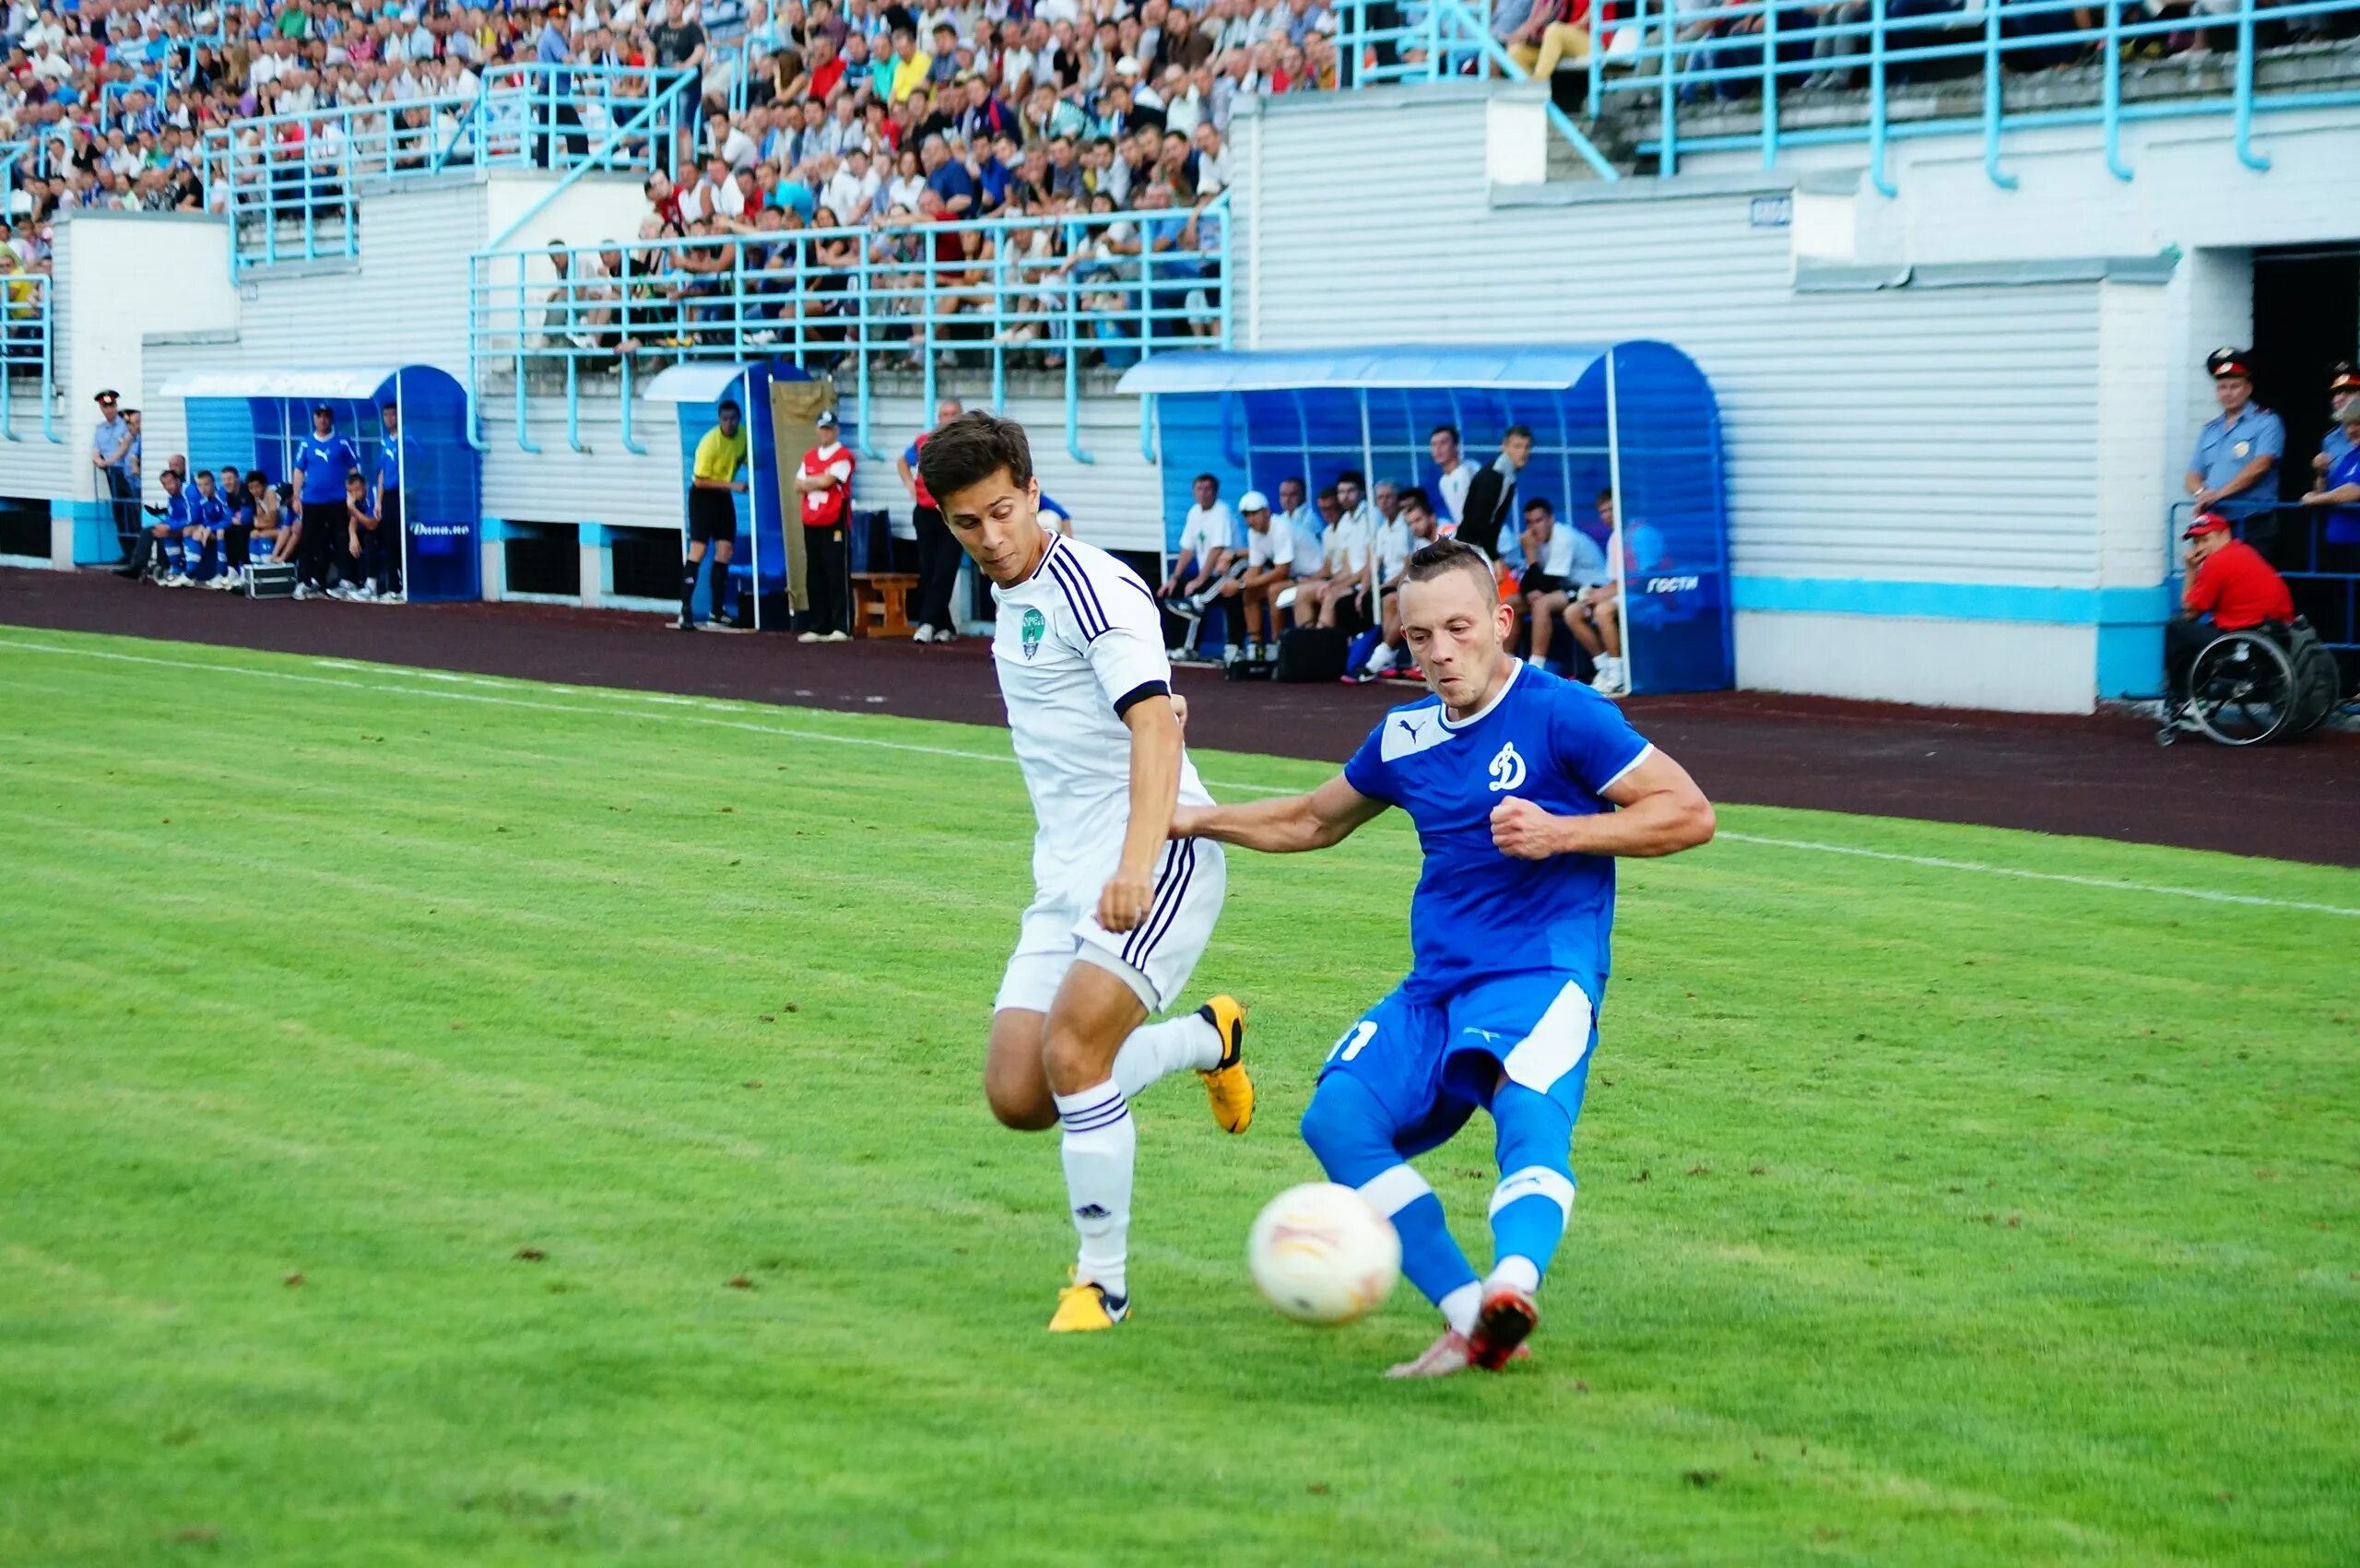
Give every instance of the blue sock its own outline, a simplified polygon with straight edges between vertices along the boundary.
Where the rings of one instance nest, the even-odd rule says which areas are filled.
[[[1357,1080],[1339,1072],[1322,1079],[1302,1121],[1303,1135],[1330,1180],[1357,1189],[1392,1220],[1400,1240],[1404,1274],[1463,1332],[1471,1327],[1478,1303],[1477,1276],[1448,1228],[1441,1202],[1423,1177],[1401,1161],[1392,1140],[1390,1119],[1374,1095]]]
[[[1548,1095],[1510,1081],[1499,1087],[1493,1102],[1501,1180],[1495,1189],[1490,1211],[1494,1262],[1493,1278],[1529,1291],[1536,1290],[1560,1243],[1573,1207],[1575,1188],[1570,1164],[1571,1115],[1564,1106]]]
[[[168,538],[168,558],[171,572],[175,574],[185,574],[186,558],[184,542],[181,536],[173,536]]]

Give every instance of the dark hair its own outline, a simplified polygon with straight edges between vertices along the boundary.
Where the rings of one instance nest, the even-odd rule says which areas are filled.
[[[1455,442],[1460,441],[1460,432],[1457,425],[1446,423],[1437,425],[1429,431],[1429,441],[1434,435],[1447,433]]]
[[[1365,477],[1360,470],[1349,468],[1339,474],[1337,483],[1340,485],[1348,481],[1363,490],[1367,489]]]
[[[716,415],[734,413],[742,415],[741,406],[734,399],[725,399],[717,406]]]
[[[1519,423],[1509,425],[1504,432],[1503,441],[1519,437],[1530,442],[1533,438],[1533,433],[1528,426]]]
[[[979,409],[962,415],[930,433],[919,453],[920,477],[940,505],[953,495],[1005,469],[1011,483],[1021,489],[1034,477],[1028,440],[1021,424]]]
[[[1553,517],[1553,503],[1545,497],[1534,496],[1524,501],[1522,511],[1528,513],[1538,510],[1547,513]]]
[[[1477,578],[1487,604],[1496,598],[1495,578],[1489,560],[1481,551],[1455,538],[1440,538],[1421,548],[1410,557],[1403,569],[1404,582],[1431,582],[1455,570],[1467,571]]]
[[[1218,477],[1209,472],[1197,474],[1191,481],[1192,484],[1211,483],[1218,493],[1220,482]]]
[[[1337,487],[1330,485],[1320,489],[1316,493],[1316,501],[1335,501],[1340,505],[1340,499]]]
[[[1615,492],[1611,487],[1599,489],[1594,500],[1594,504],[1602,504],[1613,501],[1615,498]]]
[[[1411,486],[1399,491],[1398,498],[1398,505],[1404,509],[1414,506],[1432,514],[1434,510],[1427,491],[1422,487]]]

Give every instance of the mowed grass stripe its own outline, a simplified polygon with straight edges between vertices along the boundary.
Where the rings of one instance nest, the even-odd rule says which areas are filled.
[[[0,872],[30,893],[0,909],[1,1162],[0,1332],[30,1349],[0,1368],[0,1562],[175,1562],[179,1529],[210,1527],[209,1555],[255,1562],[1564,1562],[2338,1561],[2350,1544],[2352,1102],[2347,1001],[2315,923],[2242,906],[2184,921],[2152,897],[1737,845],[1629,870],[1618,978],[1576,1159],[1584,1195],[1532,1374],[1411,1391],[1367,1376],[1423,1333],[1409,1300],[1338,1336],[1287,1329],[1250,1302],[1235,1249],[1260,1197],[1311,1168],[1290,1129],[1325,1043],[1399,971],[1411,845],[1391,827],[1315,861],[1237,861],[1231,913],[1202,975],[1254,996],[1267,1102],[1254,1136],[1222,1140],[1178,1082],[1141,1106],[1140,1317],[1113,1344],[1054,1345],[1036,1332],[1067,1245],[1051,1143],[991,1128],[974,1093],[980,1028],[1025,882],[1029,812],[1006,765],[569,712],[432,703],[305,685],[195,718],[143,666],[27,683],[0,665]],[[2162,881],[2212,875],[2218,857],[1751,810],[1749,825],[1971,859],[2023,857]],[[1427,1164],[1479,1252],[1489,1151],[1481,1131]],[[266,817],[177,809],[223,780],[278,792]],[[1324,769],[1221,758],[1220,772],[1306,783]],[[850,728],[965,742],[970,731],[853,716]],[[374,839],[349,821],[412,792]],[[2224,862],[2249,885],[2284,868]]]

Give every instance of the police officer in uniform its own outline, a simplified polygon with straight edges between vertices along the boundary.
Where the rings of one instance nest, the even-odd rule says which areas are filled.
[[[2284,429],[2279,415],[2253,404],[2249,353],[2225,348],[2214,350],[2206,360],[2221,413],[2202,427],[2184,481],[2197,513],[2212,513],[2229,520],[2243,537],[2265,557],[2272,555],[2279,536],[2277,466],[2284,454]]]

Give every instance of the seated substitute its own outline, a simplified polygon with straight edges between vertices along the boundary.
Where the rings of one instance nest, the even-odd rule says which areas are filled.
[[[1220,485],[1217,477],[1204,472],[1192,480],[1193,503],[1186,514],[1177,554],[1155,597],[1168,618],[1184,627],[1175,642],[1167,620],[1167,656],[1177,657],[1187,652],[1202,617],[1205,602],[1229,570],[1237,549],[1239,532],[1234,515],[1219,495]],[[1248,490],[1240,504],[1257,504],[1267,511],[1268,502],[1258,490]]]
[[[1439,521],[1425,489],[1412,486],[1399,492],[1398,515],[1379,533],[1375,548],[1379,581],[1379,640],[1358,671],[1348,672],[1347,678],[1356,682],[1374,680],[1390,672],[1397,664],[1403,641],[1398,595],[1410,557],[1438,536]]]
[[[1243,641],[1233,646],[1233,658],[1265,661],[1271,656],[1277,631],[1276,599],[1291,582],[1295,548],[1293,529],[1275,522],[1268,504],[1257,508],[1247,504],[1245,513],[1247,534],[1244,560],[1218,586],[1218,596],[1237,606]],[[1262,499],[1257,494],[1248,494],[1245,503]]]
[[[2189,694],[2185,689],[2190,666],[2202,649],[2222,633],[2248,630],[2272,622],[2291,624],[2296,613],[2285,582],[2254,547],[2233,536],[2231,521],[2216,512],[2199,513],[2182,536],[2189,543],[2185,558],[2188,577],[2181,617],[2165,626],[2165,664],[2172,701],[2184,703]]]
[[[1525,502],[1522,549],[1528,566],[1519,583],[1528,614],[1530,663],[1545,666],[1557,622],[1563,618],[1575,593],[1609,582],[1611,575],[1600,546],[1575,527],[1556,525],[1552,502],[1537,496]]]

